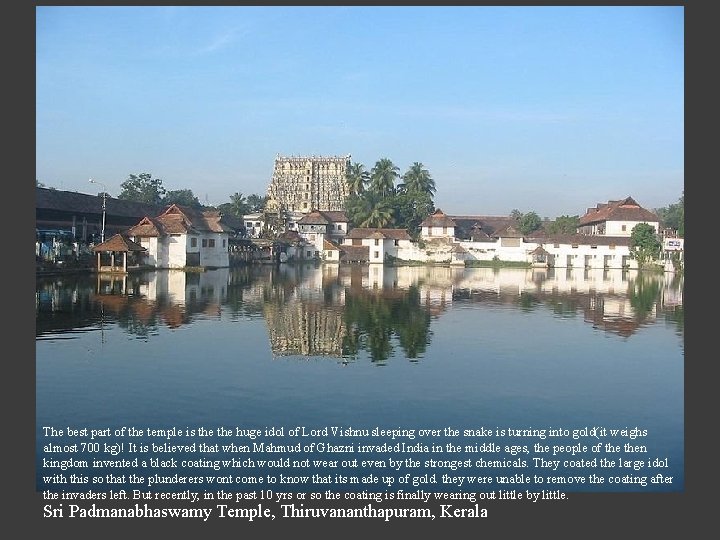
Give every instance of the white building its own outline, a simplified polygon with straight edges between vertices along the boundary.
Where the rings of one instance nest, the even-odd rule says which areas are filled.
[[[407,260],[444,263],[463,263],[467,261],[488,261],[497,260],[563,268],[637,268],[637,263],[630,255],[630,238],[633,228],[640,223],[647,223],[658,231],[660,219],[653,213],[644,209],[630,197],[602,204],[588,210],[582,218],[576,234],[554,235],[550,236],[539,234],[522,235],[518,220],[511,217],[483,216],[449,216],[438,210],[423,221],[421,230],[422,246],[416,245],[400,254],[400,258]]]
[[[581,234],[613,237],[630,237],[634,227],[641,223],[646,223],[654,228],[657,234],[659,230],[659,219],[657,215],[643,208],[631,197],[620,200],[610,201],[606,203],[598,203],[595,208],[589,208],[584,216],[580,218],[577,232]]]
[[[387,257],[394,258],[400,258],[401,252],[412,249],[412,241],[406,229],[382,228],[358,228],[351,229],[344,239],[340,247],[342,251],[345,246],[354,247],[357,253],[363,247],[364,257],[364,262],[375,263],[384,263]]]
[[[127,235],[147,250],[143,263],[158,268],[215,267],[229,267],[228,239],[232,229],[222,221],[222,213],[215,211],[199,211],[174,204],[169,206],[162,214],[154,218],[144,217],[139,223],[128,230]]]
[[[262,230],[265,224],[264,220],[264,216],[262,212],[255,212],[248,214],[243,215],[243,223],[246,229],[246,233],[248,237],[253,238],[259,238]]]

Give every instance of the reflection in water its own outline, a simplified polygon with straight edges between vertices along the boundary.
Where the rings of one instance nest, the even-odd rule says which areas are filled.
[[[343,353],[355,358],[360,350],[368,350],[373,361],[385,361],[393,355],[396,344],[403,350],[406,358],[415,360],[421,356],[430,342],[430,313],[420,302],[420,290],[416,285],[412,285],[406,290],[391,289],[354,291],[346,300],[345,317],[350,330],[343,341]]]
[[[400,354],[413,362],[422,357],[432,337],[431,322],[453,307],[473,302],[523,311],[547,309],[559,317],[578,317],[597,328],[626,338],[661,319],[676,326],[679,336],[684,333],[683,277],[672,274],[643,274],[627,270],[521,269],[462,268],[418,266],[392,267],[377,265],[306,265],[272,267],[265,265],[213,270],[205,272],[159,271],[118,276],[82,275],[38,279],[36,291],[36,335],[40,339],[67,337],[84,330],[102,330],[108,323],[115,323],[129,334],[146,340],[157,334],[161,325],[175,330],[196,320],[265,318],[272,351],[275,356],[326,357],[338,358],[345,362],[356,360],[363,351],[373,362],[382,363]]]

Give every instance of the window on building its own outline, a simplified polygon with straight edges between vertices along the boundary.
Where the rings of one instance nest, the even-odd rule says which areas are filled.
[[[251,228],[252,228],[253,224],[252,226],[252,222],[246,222],[246,227]]]
[[[207,239],[202,238],[201,244],[203,248],[207,247]]]
[[[215,247],[215,239],[209,239],[208,242],[208,247],[213,248]]]
[[[259,222],[255,222],[255,227],[260,227],[261,225],[262,224],[258,221]]]
[[[593,249],[597,249],[598,246],[596,245],[591,245],[590,248]]]
[[[193,247],[197,247],[197,238],[193,237],[190,240],[190,246]]]
[[[308,250],[306,253],[307,258],[310,258],[312,253],[312,252]]]
[[[395,239],[394,241],[394,245],[397,246],[399,246],[399,240]]]
[[[572,244],[571,247],[574,248],[578,248],[578,244]]]
[[[377,258],[375,259],[379,258],[379,251],[374,251],[374,258]]]
[[[226,241],[226,239],[223,239],[223,248],[225,248],[227,246]]]
[[[624,233],[626,230],[626,225],[622,225],[621,229]]]
[[[448,227],[444,226],[442,228],[442,233],[443,235],[447,235],[447,228]]]
[[[374,244],[375,246],[379,246],[379,239],[374,239]]]
[[[560,247],[559,243],[555,243],[554,246],[554,248],[558,249]]]
[[[316,250],[314,253],[315,258],[316,257],[319,257],[319,251]]]

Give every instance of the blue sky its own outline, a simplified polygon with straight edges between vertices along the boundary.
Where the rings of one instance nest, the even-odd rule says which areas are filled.
[[[436,183],[435,205],[450,214],[508,215],[514,209],[543,216],[582,215],[589,206],[630,196],[649,210],[678,202],[684,190],[684,8],[680,6],[461,6],[437,7],[339,6],[218,6],[37,6],[36,11],[36,179],[48,187],[97,194],[89,178],[102,182],[114,197],[130,174],[151,173],[167,190],[191,189],[203,204],[222,204],[234,193],[265,195],[276,155],[350,156],[369,170],[381,158],[390,158],[403,174],[415,161],[425,164]]]

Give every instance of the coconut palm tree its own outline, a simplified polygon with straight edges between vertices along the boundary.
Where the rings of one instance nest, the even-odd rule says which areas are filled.
[[[418,162],[414,162],[402,177],[404,190],[409,193],[427,193],[432,197],[436,191],[435,183],[431,176],[430,172],[426,169],[422,163]]]
[[[389,158],[383,158],[377,161],[370,174],[370,186],[373,191],[379,194],[384,198],[394,193],[395,187],[395,182],[399,177],[399,169]]]
[[[349,189],[351,195],[359,195],[363,193],[369,181],[369,172],[364,169],[364,165],[360,163],[352,163],[347,172],[347,181]]]
[[[369,214],[366,217],[360,224],[361,227],[380,228],[386,227],[394,222],[394,208],[389,200],[376,195],[367,197],[370,208]]]
[[[242,218],[244,214],[248,213],[250,208],[247,201],[246,197],[240,192],[236,192],[230,196],[230,202],[232,209],[232,213],[236,216]]]

